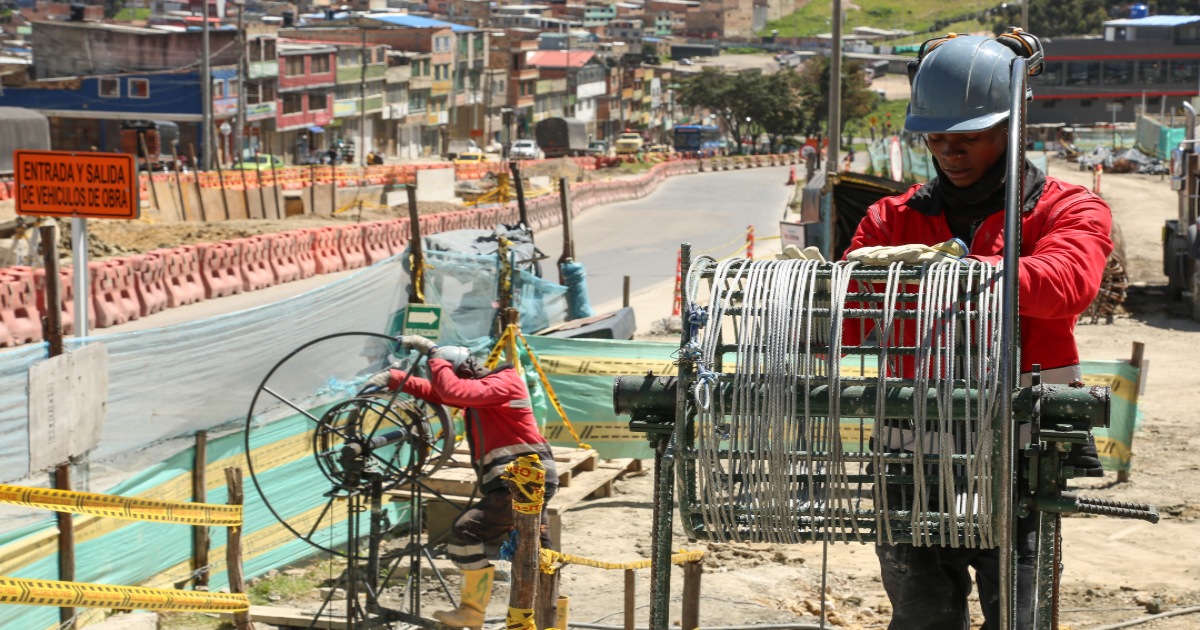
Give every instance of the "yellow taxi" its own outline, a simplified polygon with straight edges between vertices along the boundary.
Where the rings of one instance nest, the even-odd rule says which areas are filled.
[[[487,162],[486,155],[481,151],[474,150],[476,151],[467,151],[459,154],[454,158],[453,163],[457,165],[462,164],[481,164]]]

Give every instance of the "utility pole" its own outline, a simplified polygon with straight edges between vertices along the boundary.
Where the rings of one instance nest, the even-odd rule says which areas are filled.
[[[203,57],[201,66],[202,80],[202,92],[203,106],[202,110],[203,128],[201,139],[203,154],[203,170],[212,170],[213,143],[212,138],[213,134],[212,89],[210,50],[209,0],[203,0],[202,53]],[[201,165],[194,164],[192,168],[201,168]]]
[[[360,26],[361,42],[362,47],[360,56],[361,62],[360,91],[360,122],[359,145],[357,149],[360,160],[360,165],[365,166],[367,150],[366,145],[366,95],[367,55],[368,55],[366,33],[366,28]]]
[[[241,161],[243,156],[246,119],[246,101],[247,97],[246,86],[246,80],[248,76],[248,40],[245,29],[244,18],[245,3],[244,0],[235,5],[238,11],[237,21],[239,54],[238,67],[238,89],[237,114],[235,123],[234,146],[233,150],[235,154],[231,161]]]
[[[828,149],[826,168],[829,172],[836,173],[839,161],[838,156],[839,151],[841,116],[842,16],[843,9],[840,0],[833,0],[832,7],[832,45],[831,56],[829,116],[827,137],[829,150]]]

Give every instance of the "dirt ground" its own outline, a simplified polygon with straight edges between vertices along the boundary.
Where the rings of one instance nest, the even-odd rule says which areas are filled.
[[[1102,191],[1124,233],[1128,273],[1133,286],[1125,309],[1112,324],[1081,325],[1076,333],[1084,359],[1128,359],[1133,341],[1143,341],[1149,370],[1139,408],[1145,417],[1133,443],[1135,457],[1130,481],[1117,484],[1114,475],[1078,483],[1091,496],[1158,505],[1163,517],[1159,524],[1086,516],[1064,517],[1065,550],[1060,627],[1082,630],[1200,605],[1200,563],[1195,558],[1200,545],[1200,458],[1200,436],[1188,429],[1200,404],[1200,372],[1192,361],[1200,345],[1200,324],[1188,319],[1182,304],[1167,301],[1162,273],[1160,235],[1163,220],[1176,214],[1176,194],[1157,176],[1105,174]],[[706,550],[700,618],[702,627],[816,623],[821,593],[823,548],[819,545],[790,546],[690,543],[677,532],[674,548]],[[614,562],[648,558],[652,507],[652,473],[631,473],[616,484],[613,496],[587,502],[564,514],[563,549],[574,554]],[[889,607],[879,581],[877,561],[871,546],[833,545],[828,548],[827,590],[832,628],[886,628]],[[571,621],[622,625],[623,573],[571,565],[562,572],[561,593],[570,596]],[[1180,630],[1200,627],[1200,613],[1152,621],[1136,627],[1151,630]],[[1090,187],[1092,174],[1079,172],[1074,164],[1052,158],[1049,174]],[[637,572],[638,625],[647,623],[649,588],[648,571]],[[509,589],[501,582],[489,609],[489,617],[503,617]],[[424,611],[437,610],[443,603],[433,583],[425,583]],[[682,572],[674,573],[672,623],[678,623]],[[192,620],[174,619],[168,627],[199,628]]]

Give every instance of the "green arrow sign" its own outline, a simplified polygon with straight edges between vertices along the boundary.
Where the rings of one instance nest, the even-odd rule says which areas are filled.
[[[407,335],[420,335],[434,341],[439,341],[442,316],[442,307],[439,305],[409,304],[406,309],[403,323],[402,334]]]

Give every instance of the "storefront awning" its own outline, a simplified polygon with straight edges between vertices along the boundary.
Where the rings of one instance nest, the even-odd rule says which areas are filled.
[[[322,127],[318,126],[309,126],[308,131],[315,134],[323,133],[324,129]]]

